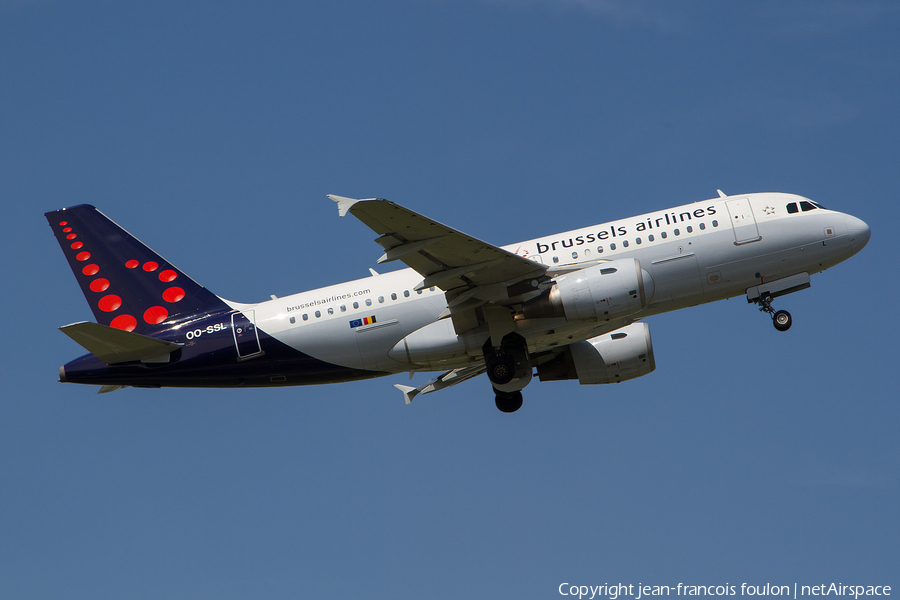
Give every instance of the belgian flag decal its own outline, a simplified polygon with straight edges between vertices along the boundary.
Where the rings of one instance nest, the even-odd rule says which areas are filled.
[[[376,323],[375,315],[369,317],[365,317],[361,319],[355,319],[350,321],[350,327],[355,328],[364,325],[368,325]]]

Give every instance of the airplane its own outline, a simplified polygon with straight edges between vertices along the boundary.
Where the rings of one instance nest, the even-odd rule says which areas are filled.
[[[500,247],[472,237],[385,199],[355,199],[331,195],[341,217],[350,214],[374,231],[384,252],[376,263],[402,262],[408,267],[356,280],[251,304],[226,300],[206,289],[89,204],[45,213],[97,322],[78,322],[59,328],[90,353],[59,367],[60,382],[101,385],[99,394],[127,387],[260,387],[336,383],[404,373],[441,372],[420,386],[397,385],[407,405],[416,397],[486,374],[498,409],[509,414],[523,406],[522,390],[537,376],[540,381],[578,380],[580,384],[617,383],[652,373],[656,364],[647,320],[648,316],[742,295],[771,317],[777,331],[788,331],[793,320],[789,312],[772,308],[774,298],[810,287],[810,277],[849,258],[867,245],[871,231],[864,221],[791,193],[757,193],[728,196],[719,190],[716,198]]]

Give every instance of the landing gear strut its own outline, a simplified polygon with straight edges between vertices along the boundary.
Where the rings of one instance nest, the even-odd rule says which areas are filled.
[[[771,304],[773,300],[772,296],[764,296],[753,301],[760,305],[760,311],[770,314],[773,320],[774,327],[779,331],[787,331],[792,326],[792,318],[789,312],[782,310],[776,311],[772,308]]]

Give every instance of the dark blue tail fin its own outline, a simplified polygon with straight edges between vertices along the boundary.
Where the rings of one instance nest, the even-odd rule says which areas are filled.
[[[142,333],[155,330],[195,314],[204,314],[229,308],[220,298],[194,281],[92,206],[79,205],[45,214],[98,323],[129,331]]]

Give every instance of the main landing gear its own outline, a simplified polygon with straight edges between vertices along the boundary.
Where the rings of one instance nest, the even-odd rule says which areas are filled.
[[[505,413],[513,413],[523,406],[523,396],[521,390],[532,380],[532,368],[525,339],[517,333],[508,333],[503,339],[501,344],[497,347],[492,346],[490,338],[485,344],[483,350],[487,374],[495,393],[495,403],[498,409]]]
[[[503,392],[494,388],[495,394],[495,404],[500,411],[506,413],[513,413],[523,406],[523,396],[521,391],[511,392]]]
[[[773,320],[774,327],[779,331],[787,331],[792,326],[792,318],[789,312],[782,310],[776,311],[772,308],[771,304],[773,300],[772,296],[764,296],[753,301],[760,305],[760,311],[770,314]]]

